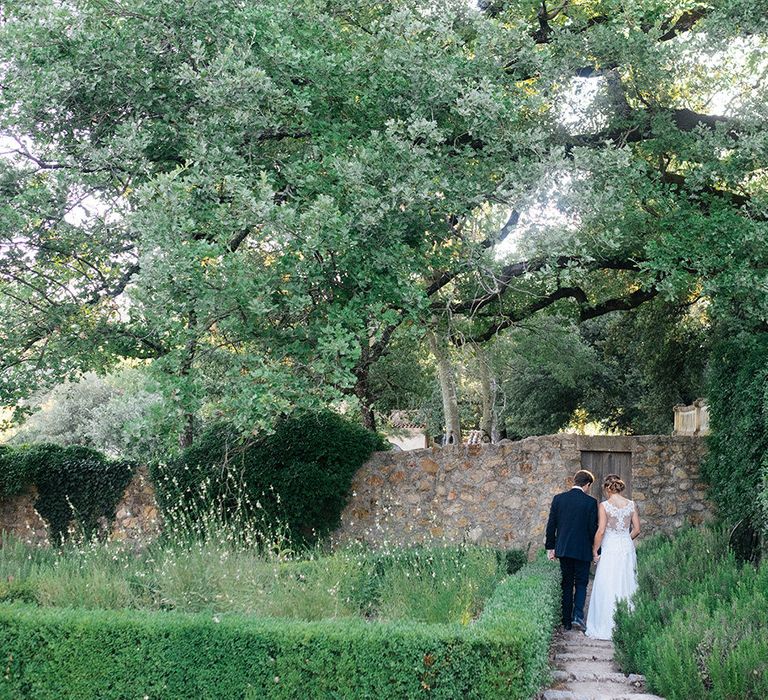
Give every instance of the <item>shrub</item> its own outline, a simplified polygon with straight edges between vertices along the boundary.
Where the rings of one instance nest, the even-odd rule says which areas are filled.
[[[74,520],[87,538],[97,531],[100,519],[113,520],[115,508],[132,475],[134,464],[122,461],[110,460],[97,451],[81,446],[62,446],[51,444],[37,444],[29,446],[12,447],[4,446],[0,449],[0,497],[15,495],[34,484],[38,492],[35,508],[49,526],[52,541],[58,541],[67,537],[69,523]]]
[[[156,465],[151,469],[165,516],[172,518],[180,510],[202,512],[214,505],[233,518],[245,511],[252,516],[257,508],[273,528],[285,525],[297,540],[307,542],[316,540],[336,527],[347,498],[354,474],[374,450],[386,447],[380,437],[330,411],[302,413],[279,421],[273,434],[259,439],[241,436],[229,424],[218,424],[208,429],[196,444],[184,451],[179,458],[166,466]]]
[[[549,681],[549,650],[553,632],[559,623],[561,594],[559,568],[542,559],[536,563],[525,566],[517,574],[498,586],[493,596],[484,608],[478,624],[488,633],[492,631],[501,636],[512,636],[519,640],[526,650],[527,662],[523,665],[519,681],[519,694],[508,697],[532,697]]]
[[[617,660],[625,672],[640,672],[646,675],[650,689],[672,700],[719,698],[768,698],[768,561],[759,569],[737,562],[727,545],[727,532],[722,529],[689,530],[673,542],[654,543],[647,553],[643,547],[639,553],[639,587],[633,612],[624,601],[618,605],[614,641]]]
[[[723,333],[724,338],[714,347],[709,367],[708,382],[712,433],[709,439],[709,454],[702,467],[702,473],[711,485],[711,493],[723,518],[730,524],[743,520],[755,531],[760,531],[763,525],[759,508],[759,499],[745,497],[745,493],[756,493],[760,491],[762,469],[768,467],[768,360],[768,333],[749,333],[743,332]]]
[[[373,624],[358,620],[306,622],[197,614],[65,610],[36,608],[14,604],[0,605],[0,656],[4,661],[4,672],[0,678],[0,697],[42,700],[64,697],[109,699],[127,697],[200,698],[397,698],[530,698],[547,678],[548,644],[558,616],[558,573],[555,567],[537,564],[500,583],[479,620],[473,625],[428,625],[405,622]]]

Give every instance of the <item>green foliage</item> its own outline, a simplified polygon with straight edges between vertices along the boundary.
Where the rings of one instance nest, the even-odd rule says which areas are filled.
[[[504,397],[505,408],[500,412],[499,421],[506,429],[508,437],[515,438],[556,432],[567,424],[575,409],[579,407],[582,396],[591,384],[598,369],[595,352],[581,339],[576,325],[557,317],[544,317],[533,321],[524,327],[514,329],[507,337],[496,342],[489,351],[494,367],[494,374],[499,377],[499,388]]]
[[[221,408],[240,426],[265,428],[291,407],[356,399],[352,387],[370,349],[402,321],[417,319],[426,305],[422,280],[454,255],[445,245],[450,214],[467,211],[490,190],[500,189],[510,158],[502,144],[494,157],[456,141],[480,135],[522,150],[510,127],[538,128],[539,120],[515,107],[527,94],[501,67],[512,44],[462,2],[452,2],[436,14],[431,2],[401,2],[327,7],[308,0],[290,7],[276,1],[242,4],[231,0],[170,10],[164,0],[141,0],[126,13],[79,1],[68,5],[4,5],[0,56],[4,85],[16,93],[12,103],[0,98],[0,130],[29,136],[48,161],[72,161],[72,167],[53,167],[37,178],[35,161],[23,156],[0,164],[0,239],[51,252],[37,257],[33,269],[13,257],[14,276],[0,286],[0,307],[8,322],[1,338],[7,369],[0,382],[3,397],[20,397],[33,385],[123,357],[153,358],[152,370],[177,413],[199,414],[213,385]],[[70,200],[87,188],[108,211],[70,224]],[[115,313],[114,296],[130,295],[131,315]],[[34,222],[48,221],[54,245]],[[483,53],[468,51],[466,42],[481,40]],[[90,83],[71,77],[93,74],[99,77]]]
[[[474,547],[444,547],[414,547],[371,555],[371,568],[367,575],[364,588],[370,612],[385,620],[408,619],[427,623],[444,622],[460,622],[467,624],[478,615],[499,581],[506,573],[506,561],[499,551]]]
[[[152,422],[154,412],[159,408],[160,395],[149,391],[146,368],[124,367],[104,376],[89,371],[77,381],[63,383],[30,401],[34,409],[11,439],[14,444],[51,443],[63,445],[81,445],[94,448],[112,457],[130,458],[146,462],[149,457],[168,450],[168,427]]]
[[[199,440],[168,465],[155,465],[152,470],[160,503],[167,517],[173,519],[179,510],[204,512],[213,506],[231,515],[244,511],[251,516],[264,517],[267,527],[285,526],[297,541],[312,541],[323,536],[336,527],[347,499],[353,476],[374,450],[387,448],[379,436],[330,411],[311,413],[305,412],[281,419],[272,434],[260,438],[244,437],[230,424],[220,424],[210,427]]]
[[[419,327],[408,327],[394,335],[385,354],[371,368],[369,380],[370,389],[376,411],[386,416],[394,410],[421,408],[430,397],[436,381],[436,371],[431,357],[422,338],[423,329]]]
[[[267,550],[223,537],[193,544],[165,541],[138,552],[115,543],[74,541],[55,549],[34,548],[4,536],[0,550],[0,600],[22,600],[43,606],[107,609],[137,608],[188,612],[235,613],[310,621],[356,617],[381,620],[402,620],[467,624],[476,617],[500,580],[508,573],[506,552],[471,546],[438,546],[372,551],[354,546],[323,554],[317,547],[288,559],[286,550]],[[524,564],[514,552],[515,572]]]
[[[24,457],[25,453],[17,448],[6,445],[0,445],[0,497],[7,497],[17,495],[33,483],[36,475],[31,469],[27,461]]]
[[[587,0],[544,8],[533,2],[485,1],[480,13],[463,0],[444,2],[436,12],[434,0],[323,4],[312,0],[170,4],[163,0],[134,0],[130,12],[83,0],[5,1],[0,36],[0,132],[20,139],[0,163],[0,240],[3,256],[0,395],[7,406],[27,397],[31,388],[133,357],[149,360],[177,429],[207,416],[210,401],[241,428],[269,428],[277,416],[297,406],[414,399],[402,384],[382,392],[392,367],[383,367],[371,396],[368,373],[399,325],[420,326],[445,311],[455,338],[490,337],[548,307],[571,321],[632,305],[643,291],[676,302],[700,294],[721,310],[737,299],[744,314],[763,324],[766,318],[765,81],[754,82],[764,59],[766,36],[760,4],[747,0],[610,2]],[[556,420],[541,406],[527,405],[511,418],[510,434],[549,431],[576,402],[573,382],[553,382],[549,364],[538,375],[532,370],[515,398],[544,390]],[[524,233],[478,225],[483,209],[516,208]],[[690,390],[687,382],[673,382],[661,405]]]
[[[695,700],[709,698],[763,698],[768,688],[768,562],[757,569],[749,565],[740,565],[728,550],[726,530],[689,530],[673,541],[658,541],[639,550],[639,590],[634,599],[632,611],[624,600],[617,608],[614,641],[617,660],[625,671],[645,673],[650,689],[671,700]]]
[[[580,327],[582,338],[597,353],[596,370],[580,401],[590,417],[615,430],[637,434],[670,434],[673,424],[673,407],[677,404],[688,404],[705,395],[704,372],[708,357],[708,318],[702,304],[677,303],[656,299],[631,312],[621,313],[587,322]]]
[[[735,330],[728,336],[722,328],[720,341],[715,345],[710,363],[708,380],[709,388],[711,435],[709,439],[709,453],[702,467],[702,473],[711,485],[711,493],[724,520],[732,525],[741,520],[758,532],[763,529],[764,523],[760,509],[760,499],[755,497],[760,491],[763,471],[768,465],[768,337],[768,333],[758,334]]]
[[[561,596],[559,568],[547,562],[540,556],[539,560],[520,569],[518,573],[497,587],[495,594],[486,604],[478,624],[490,633],[503,636],[510,635],[520,639],[526,650],[526,659],[520,679],[521,691],[519,697],[533,697],[549,679],[549,653],[553,632],[559,621]]]
[[[294,698],[369,697],[400,699],[425,697],[478,699],[504,697],[523,700],[532,696],[547,679],[548,644],[557,619],[558,573],[554,567],[536,564],[501,582],[480,619],[472,625],[429,625],[403,622],[374,624],[356,620],[312,622],[260,619],[234,615],[93,611],[30,608],[19,605],[0,605],[0,656],[6,660],[0,683],[2,697],[42,700],[66,696],[104,700],[126,696],[175,698],[198,697]]]
[[[97,451],[81,446],[62,447],[51,443],[16,447],[0,446],[0,497],[18,494],[31,485],[36,486],[38,493],[35,508],[49,526],[51,539],[55,542],[67,537],[69,524],[73,521],[86,537],[96,533],[102,518],[109,522],[114,518],[114,510],[132,475],[134,466],[130,462],[109,460]]]

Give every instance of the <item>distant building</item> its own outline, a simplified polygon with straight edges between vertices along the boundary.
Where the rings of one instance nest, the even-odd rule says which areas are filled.
[[[674,408],[674,428],[673,435],[708,435],[710,431],[709,428],[709,415],[707,403],[705,399],[698,399],[691,405],[676,405]]]
[[[424,422],[417,419],[412,413],[405,411],[393,411],[382,431],[385,435],[386,439],[398,449],[405,451],[429,447],[429,439],[426,433],[426,426]]]

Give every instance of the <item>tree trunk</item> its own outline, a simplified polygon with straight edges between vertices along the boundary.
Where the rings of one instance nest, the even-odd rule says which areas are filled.
[[[460,444],[462,440],[456,386],[453,368],[446,345],[437,336],[435,332],[430,330],[428,336],[431,351],[437,362],[444,416],[444,431],[443,444]]]
[[[194,440],[195,432],[195,413],[185,412],[184,417],[184,427],[179,437],[179,446],[183,449],[191,446]]]
[[[194,309],[189,311],[189,316],[187,328],[190,334],[185,347],[185,354],[182,361],[179,373],[182,378],[186,378],[190,376],[197,349],[197,338],[194,334],[197,327],[197,316]],[[182,405],[183,425],[183,429],[179,437],[179,444],[182,449],[186,448],[192,445],[195,435],[195,413]]]
[[[475,352],[478,367],[481,386],[482,402],[482,415],[480,423],[480,428],[483,442],[492,442],[496,429],[496,420],[495,405],[496,383],[491,375],[490,368],[489,359],[484,348],[475,344]]]
[[[362,421],[365,428],[375,432],[376,428],[375,416],[373,408],[374,398],[371,393],[369,381],[369,372],[374,360],[371,355],[370,346],[370,340],[368,345],[363,344],[361,348],[361,357],[354,371],[356,379],[354,387],[354,394],[358,398]]]
[[[355,387],[355,394],[358,398],[362,420],[364,427],[375,432],[376,428],[375,415],[372,406],[372,399],[370,395],[369,387],[367,381],[367,371],[364,378],[358,377]]]

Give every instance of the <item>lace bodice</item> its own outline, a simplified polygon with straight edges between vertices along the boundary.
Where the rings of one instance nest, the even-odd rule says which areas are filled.
[[[624,507],[618,508],[606,500],[603,504],[607,515],[606,534],[623,535],[629,536],[631,517],[635,507],[634,502],[630,500]]]

